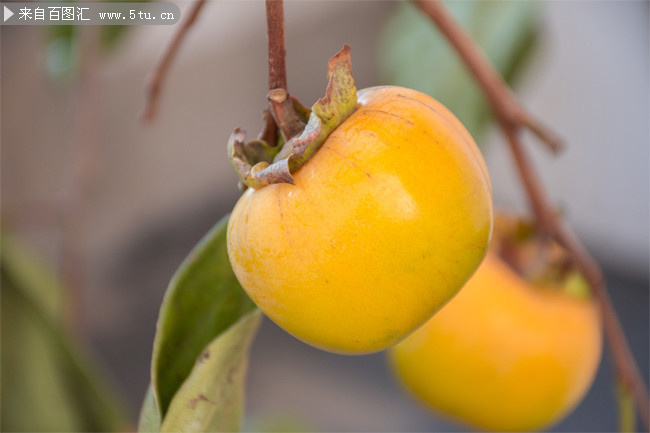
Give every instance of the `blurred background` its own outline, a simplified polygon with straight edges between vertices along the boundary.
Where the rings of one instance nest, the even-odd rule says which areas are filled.
[[[39,306],[38,315],[2,289],[2,372],[3,430],[89,430],[88,426],[123,426],[122,415],[132,427],[149,382],[149,365],[158,309],[170,277],[195,243],[238,200],[237,179],[226,157],[226,141],[234,126],[245,126],[251,138],[259,132],[266,99],[267,74],[264,5],[262,1],[210,1],[184,44],[164,87],[157,120],[149,126],[137,121],[144,106],[146,81],[176,27],[146,26],[126,29],[19,27],[1,27],[1,198],[3,245],[3,287],[7,265]],[[529,135],[525,139],[552,197],[604,268],[612,296],[644,377],[648,380],[649,302],[649,44],[648,3],[643,1],[475,2],[451,2],[450,8],[478,40],[530,110],[564,137],[568,146],[559,157],[551,156]],[[449,106],[471,129],[489,164],[497,205],[524,211],[526,203],[502,137],[491,124],[480,94],[431,24],[411,4],[386,1],[289,1],[285,3],[289,91],[308,106],[325,92],[327,59],[349,42],[357,87],[400,83],[429,93]],[[249,430],[368,431],[462,431],[464,427],[451,424],[423,409],[392,381],[383,354],[358,357],[336,356],[308,347],[265,320],[252,349],[244,427]],[[617,416],[610,357],[605,354],[594,386],[576,411],[552,429],[558,431],[616,431]],[[53,350],[76,366],[60,372],[49,361]],[[59,388],[78,386],[78,401],[68,401]],[[66,336],[52,334],[49,320],[62,323]],[[97,416],[101,421],[75,419],[81,404],[87,417]],[[108,395],[93,389],[98,380],[112,389]]]

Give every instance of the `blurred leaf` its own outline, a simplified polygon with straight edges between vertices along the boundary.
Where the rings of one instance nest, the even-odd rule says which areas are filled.
[[[7,431],[116,431],[126,425],[121,407],[94,370],[94,366],[83,352],[64,332],[60,321],[61,289],[53,276],[3,233],[2,246],[1,281],[2,285],[1,328],[2,351],[1,356],[2,398],[0,430]]]
[[[564,283],[563,290],[564,288],[564,293],[579,299],[588,300],[592,297],[591,289],[589,284],[580,272],[573,270],[565,275],[563,283]]]
[[[431,95],[449,108],[463,123],[478,142],[490,119],[488,107],[480,90],[462,62],[432,22],[412,2],[399,2],[395,12],[382,31],[379,40],[378,66],[381,79],[385,84],[398,85],[415,89]],[[538,32],[536,17],[537,3],[529,1],[455,1],[445,3],[449,10],[479,44],[507,82],[512,82],[521,69],[529,55]]]
[[[147,391],[139,417],[138,428],[138,432],[147,433],[152,433],[159,432],[161,427],[161,420],[158,408],[157,408],[154,394],[152,386],[150,385]]]
[[[80,36],[79,27],[74,25],[51,25],[47,27],[46,64],[48,74],[51,79],[58,81],[66,81],[75,78],[79,64],[79,40]],[[130,26],[120,25],[105,25],[100,27],[100,32],[99,36],[102,49],[109,52],[115,48],[122,40],[127,31]],[[106,0],[111,1],[128,2],[129,0]],[[132,1],[142,1],[146,2],[150,0],[130,0]]]
[[[154,344],[152,359],[152,381],[155,399],[164,423],[167,410],[174,397],[190,374],[197,360],[208,344],[247,314],[256,308],[240,286],[233,272],[227,255],[226,236],[228,217],[223,217],[199,243],[189,255],[177,271],[171,281],[161,307]]]
[[[227,432],[238,431],[243,411],[243,403],[244,383],[247,366],[248,350],[261,319],[261,311],[255,310],[242,318],[219,336],[203,351],[190,375],[172,400],[162,426],[161,432],[211,432],[216,431]]]
[[[636,432],[636,414],[634,397],[630,389],[626,385],[619,381],[617,384],[617,397],[619,409],[619,431],[622,433]]]
[[[51,79],[65,81],[75,76],[78,68],[79,58],[79,52],[77,44],[77,39],[73,32],[67,35],[63,34],[51,40],[46,47],[46,66],[48,74]],[[69,26],[60,26],[64,28]]]
[[[101,40],[102,48],[109,51],[115,48],[123,38],[126,33],[129,26],[121,25],[108,25],[102,27],[101,36]]]

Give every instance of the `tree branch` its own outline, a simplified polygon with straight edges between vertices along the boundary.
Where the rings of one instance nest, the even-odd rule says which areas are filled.
[[[562,146],[561,138],[531,115],[519,102],[501,77],[496,69],[479,49],[468,51],[464,47],[476,45],[470,35],[465,32],[446,11],[443,6],[436,1],[417,0],[416,2],[422,11],[434,20],[440,31],[445,35],[477,80],[494,110],[494,114],[511,128],[516,129],[521,126],[528,128],[534,134],[554,153],[560,152]]]
[[[156,67],[148,83],[146,92],[147,96],[146,104],[141,119],[143,122],[148,123],[154,120],[157,114],[159,101],[161,90],[171,65],[175,59],[181,45],[189,31],[196,21],[206,2],[205,0],[195,0],[190,9],[186,18],[175,34],[171,42],[167,47],[162,57]]]
[[[286,141],[292,137],[301,133],[305,125],[299,119],[287,90],[287,82],[285,58],[286,57],[283,4],[283,0],[266,0],[266,10],[268,34],[268,60],[269,68],[268,75],[270,108],[274,118]]]
[[[64,284],[64,317],[68,331],[82,339],[87,337],[87,324],[84,315],[84,306],[88,292],[87,263],[84,245],[85,235],[85,225],[87,221],[89,201],[96,178],[97,169],[100,162],[98,155],[100,122],[99,107],[101,107],[101,83],[98,72],[98,48],[101,43],[99,29],[94,27],[83,27],[79,29],[80,51],[80,68],[75,84],[72,110],[70,143],[72,152],[67,182],[57,203],[60,207],[58,213],[61,232],[60,255],[60,265],[61,277]]]
[[[526,126],[552,149],[557,149],[559,142],[556,135],[536,121],[519,103],[493,66],[472,39],[453,18],[439,1],[416,0],[423,12],[430,17],[460,56],[483,90],[507,139],[516,166],[531,205],[540,226],[546,233],[552,236],[566,248],[575,264],[590,285],[594,297],[600,308],[606,337],[614,360],[616,370],[622,385],[630,389],[635,399],[639,414],[646,430],[650,429],[649,414],[650,406],[647,388],[630,350],[629,345],[606,288],[601,269],[569,227],[556,214],[548,196],[523,147],[518,135],[519,126]]]

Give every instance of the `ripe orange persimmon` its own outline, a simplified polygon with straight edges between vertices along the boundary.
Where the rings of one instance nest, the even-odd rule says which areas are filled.
[[[518,275],[491,250],[473,276],[457,296],[420,329],[390,350],[390,359],[396,373],[404,385],[425,403],[442,414],[483,429],[498,431],[525,431],[541,429],[560,419],[577,405],[591,385],[601,357],[601,326],[598,312],[593,300],[568,294],[560,288],[534,287]]]
[[[242,286],[264,313],[285,330],[307,343],[329,351],[351,354],[376,352],[393,345],[426,321],[461,288],[485,255],[491,234],[493,215],[490,180],[484,161],[470,134],[449,110],[432,98],[417,91],[399,87],[376,87],[359,91],[356,111],[334,130],[314,156],[294,174],[295,185],[282,183],[247,189],[234,208],[228,227],[228,252],[234,271]]]

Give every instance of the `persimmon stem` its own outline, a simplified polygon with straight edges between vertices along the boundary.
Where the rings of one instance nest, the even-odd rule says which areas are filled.
[[[278,89],[287,89],[286,63],[285,62],[286,55],[284,21],[283,4],[283,0],[266,0],[266,11],[268,34],[268,62],[269,66],[268,77],[269,90]]]
[[[206,0],[195,0],[188,13],[187,17],[174,35],[171,43],[167,46],[163,55],[159,62],[156,66],[148,82],[146,93],[147,97],[145,108],[141,116],[142,122],[152,122],[157,115],[160,94],[167,75],[172,64],[175,59],[181,45],[189,31],[196,21],[206,3]]]
[[[268,61],[269,69],[268,73],[269,93],[268,97],[271,111],[276,122],[286,141],[298,134],[304,129],[304,125],[299,118],[295,110],[287,89],[285,36],[283,4],[283,0],[266,0],[266,9],[268,36]]]
[[[473,40],[448,12],[443,4],[436,0],[431,1],[415,0],[419,7],[434,23],[460,56],[482,89],[508,142],[515,164],[540,228],[559,242],[567,249],[573,261],[590,285],[592,293],[600,308],[606,337],[610,347],[615,366],[621,385],[629,389],[634,397],[639,415],[646,429],[650,429],[649,415],[650,407],[647,388],[632,354],[627,340],[606,288],[601,269],[569,227],[555,211],[547,194],[523,147],[518,134],[520,126],[526,126],[553,149],[559,142],[554,133],[542,126],[521,106],[494,67]]]

